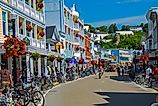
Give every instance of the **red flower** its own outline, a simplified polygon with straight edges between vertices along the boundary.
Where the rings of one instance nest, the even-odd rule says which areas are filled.
[[[38,34],[42,37],[44,37],[45,33],[43,31]]]
[[[19,27],[23,26],[22,25],[22,22],[19,22]]]
[[[43,2],[42,1],[41,3],[38,3],[38,6],[41,10],[44,6]]]
[[[28,24],[26,27],[26,29],[30,32],[32,30],[32,26]]]
[[[21,40],[17,38],[12,38],[8,36],[5,36],[5,38],[8,38],[4,41],[4,45],[3,46],[6,51],[6,56],[9,57],[17,56],[17,57],[26,53],[26,42]]]

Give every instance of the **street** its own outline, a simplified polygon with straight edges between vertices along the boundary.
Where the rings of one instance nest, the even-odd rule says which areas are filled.
[[[117,78],[116,73],[104,73],[104,75],[102,79],[98,79],[98,76],[93,76],[89,77],[76,81],[66,84],[61,85],[55,88],[48,93],[46,97],[46,106],[106,106],[150,106],[155,100],[156,95],[157,95],[155,90],[148,88],[144,88],[139,86],[135,84],[129,80],[128,76],[118,77]]]

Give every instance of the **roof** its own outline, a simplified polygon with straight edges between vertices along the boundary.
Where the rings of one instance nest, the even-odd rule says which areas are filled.
[[[49,26],[47,27],[46,28],[46,35],[47,39],[51,39],[56,27],[57,26]]]
[[[60,41],[59,34],[57,30],[56,26],[47,26],[46,29],[46,35],[47,39],[50,39]]]

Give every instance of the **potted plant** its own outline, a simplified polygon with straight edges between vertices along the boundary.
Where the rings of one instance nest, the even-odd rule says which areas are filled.
[[[67,63],[69,63],[70,59],[71,58],[66,58],[65,61]]]
[[[49,55],[48,58],[49,61],[53,62],[55,58],[55,55],[53,54],[51,55]]]
[[[26,30],[30,32],[32,30],[32,26],[29,24],[26,25]]]

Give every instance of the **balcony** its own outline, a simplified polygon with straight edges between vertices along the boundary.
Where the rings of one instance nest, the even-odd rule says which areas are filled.
[[[19,38],[23,40],[24,38],[28,38],[28,40],[30,44],[30,46],[31,46],[41,49],[46,49],[45,41],[38,40],[34,38],[28,37],[23,35],[19,35]]]
[[[44,14],[37,11],[35,11],[37,10],[33,8],[29,5],[24,2],[25,1],[19,0],[13,0],[13,1],[12,5],[18,9],[22,12],[28,15],[28,16],[32,16],[30,17],[34,18],[39,21],[43,23],[44,23]]]
[[[79,24],[78,23],[74,23],[74,30],[80,31],[79,30]]]

